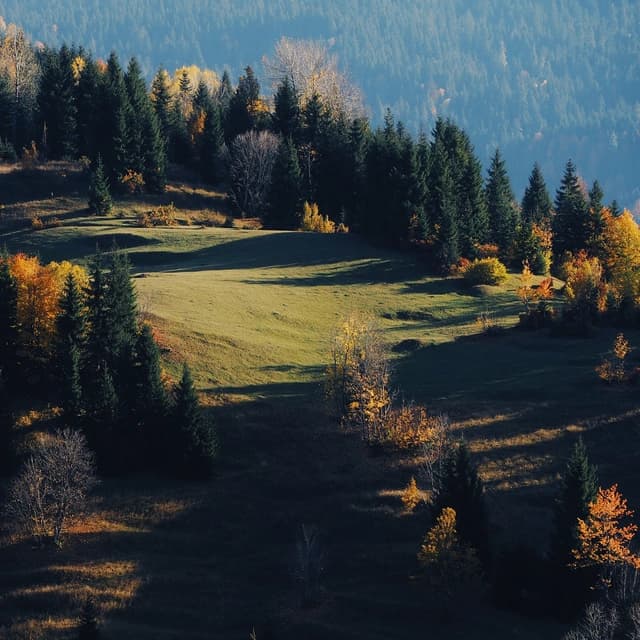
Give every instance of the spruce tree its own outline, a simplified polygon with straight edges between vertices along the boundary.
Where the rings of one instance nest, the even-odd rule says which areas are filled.
[[[229,73],[226,68],[223,73],[219,87],[216,96],[216,102],[220,108],[223,121],[226,117],[230,102],[234,92],[233,87]]]
[[[247,66],[245,69],[245,75],[240,77],[237,88],[230,101],[225,122],[225,138],[228,143],[232,141],[236,136],[255,127],[256,122],[254,115],[254,108],[259,98],[260,87],[257,79],[251,67]]]
[[[530,224],[535,224],[542,227],[550,228],[552,211],[552,204],[541,169],[537,163],[535,163],[530,176],[528,185],[525,190],[522,202],[522,217],[523,223]]]
[[[106,306],[108,310],[108,321],[110,333],[110,350],[113,355],[111,362],[112,366],[121,355],[129,355],[137,338],[137,307],[136,296],[130,272],[130,264],[127,254],[117,249],[111,253],[110,268],[106,278]]]
[[[574,447],[565,468],[559,494],[556,500],[554,512],[554,526],[550,552],[550,558],[556,567],[567,567],[573,560],[572,550],[577,548],[578,541],[577,518],[585,519],[588,514],[589,505],[595,499],[598,489],[598,482],[597,469],[589,461],[588,452],[583,440],[579,438]]]
[[[78,345],[69,339],[66,350],[60,356],[62,407],[64,414],[67,419],[77,417],[82,413],[83,393],[81,381],[81,353]]]
[[[99,612],[94,600],[92,597],[88,597],[84,604],[81,612],[77,636],[77,640],[98,640],[103,636],[100,632],[98,622],[99,616]]]
[[[598,181],[595,180],[589,193],[589,209],[590,217],[588,247],[591,254],[604,257],[600,255],[604,252],[602,246],[602,235],[604,231],[605,223],[603,215],[604,209],[603,201],[604,193]]]
[[[7,254],[0,256],[0,392],[12,388],[17,384],[16,375],[18,370],[17,365],[18,332],[17,319],[17,284],[11,273]]]
[[[84,55],[84,67],[81,71],[75,87],[76,116],[77,128],[78,151],[81,156],[85,156],[94,161],[99,154],[99,145],[102,134],[100,130],[104,125],[100,118],[101,101],[104,96],[101,86],[101,78],[95,61],[89,56]]]
[[[172,110],[171,96],[169,89],[169,79],[167,71],[161,67],[156,74],[152,82],[151,89],[152,104],[155,112],[165,150],[169,151],[171,138],[173,133],[174,124],[173,119],[174,114]]]
[[[281,134],[284,138],[291,137],[297,143],[299,143],[299,137],[301,121],[301,117],[299,99],[294,86],[288,75],[279,86],[274,98],[274,103],[275,107],[273,117],[273,127],[275,132]]]
[[[224,168],[222,160],[222,156],[224,147],[224,133],[222,124],[221,112],[219,106],[211,105],[206,112],[204,130],[202,136],[200,152],[200,172],[201,176],[206,182],[214,184],[221,181],[224,177]]]
[[[170,448],[169,452],[174,461],[176,471],[180,476],[196,479],[206,479],[212,474],[217,448],[215,433],[210,425],[205,421],[200,408],[195,388],[189,367],[185,364],[182,377],[175,391],[175,399],[172,418],[172,425],[173,433],[170,439]]]
[[[88,318],[89,324],[87,342],[86,380],[90,390],[97,378],[98,373],[102,364],[110,359],[111,347],[110,341],[111,337],[110,321],[107,294],[107,283],[106,276],[103,266],[102,254],[97,252],[90,264],[90,282],[87,293]]]
[[[475,257],[477,245],[485,243],[489,236],[489,217],[483,183],[481,165],[478,159],[471,154],[462,173],[457,201],[459,206],[458,213],[460,232],[460,250],[463,255],[469,257]]]
[[[560,259],[565,251],[576,252],[587,248],[590,236],[590,216],[587,203],[581,189],[575,166],[570,159],[566,165],[561,185],[556,194],[555,203],[556,214],[553,223],[553,249],[555,257]]]
[[[113,204],[110,192],[108,179],[105,173],[101,155],[98,155],[94,168],[91,174],[89,190],[89,200],[88,202],[90,210],[97,215],[107,215],[111,212]]]
[[[114,473],[123,470],[122,460],[126,452],[122,450],[125,445],[121,436],[118,423],[118,409],[119,401],[111,372],[107,363],[103,361],[95,373],[93,381],[93,392],[90,407],[90,416],[87,437],[92,448],[96,453],[98,466],[104,473]]]
[[[160,363],[160,352],[153,336],[151,328],[148,324],[144,324],[141,329],[136,342],[135,401],[135,415],[140,438],[140,455],[143,456],[145,452],[154,454],[156,463],[163,464],[163,453],[166,449],[166,435],[165,430],[168,404],[168,400],[162,379],[162,371]]]
[[[589,596],[590,587],[593,583],[593,576],[590,571],[573,569],[569,566],[574,560],[572,550],[578,548],[578,518],[585,519],[588,514],[590,504],[596,497],[598,489],[597,469],[589,461],[587,449],[583,441],[579,438],[566,465],[559,493],[556,499],[553,516],[553,527],[549,555],[554,587],[554,597],[559,613],[565,616],[574,614],[581,610]]]
[[[279,150],[273,168],[269,196],[267,223],[271,228],[290,229],[298,228],[300,220],[300,190],[301,178],[297,152],[291,139],[287,138],[280,143]]]
[[[515,238],[519,215],[514,203],[514,197],[504,161],[498,148],[491,159],[486,188],[486,199],[489,216],[492,239],[498,246],[503,259],[508,256]]]
[[[490,559],[490,549],[487,518],[483,484],[479,476],[476,468],[471,461],[467,446],[462,442],[455,450],[451,451],[444,467],[444,472],[439,480],[439,484],[433,506],[434,518],[438,516],[445,507],[451,507],[456,511],[457,517],[458,531],[462,540],[477,550],[479,557],[486,566]]]

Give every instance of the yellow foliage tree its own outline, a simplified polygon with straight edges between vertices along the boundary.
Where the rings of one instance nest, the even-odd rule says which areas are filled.
[[[17,289],[17,316],[21,342],[25,348],[47,351],[52,347],[56,329],[56,319],[60,311],[59,304],[67,274],[73,273],[80,287],[88,286],[88,275],[83,268],[66,261],[60,263],[52,262],[47,265],[42,265],[38,258],[20,253],[10,257],[10,270],[16,281]]]
[[[566,283],[565,292],[569,307],[583,324],[589,324],[596,314],[606,311],[607,288],[604,279],[604,274],[601,262],[598,258],[588,255],[583,251],[574,256],[569,256],[563,266],[563,273]]]
[[[335,223],[326,216],[322,216],[319,212],[318,205],[315,203],[309,203],[305,201],[303,207],[303,215],[300,230],[302,231],[324,233],[334,233],[336,229]]]
[[[408,484],[404,490],[401,497],[402,502],[405,508],[408,512],[412,512],[423,499],[419,489],[418,489],[415,477],[412,476]]]
[[[631,307],[635,306],[640,299],[640,228],[629,211],[625,209],[620,216],[613,216],[609,209],[604,209],[602,214],[603,226],[600,249],[605,275],[608,281],[611,293],[617,306],[627,304]]]
[[[627,565],[635,569],[640,569],[640,558],[630,550],[630,544],[638,529],[634,523],[624,524],[622,522],[633,517],[633,511],[628,508],[627,501],[618,490],[615,484],[608,489],[599,489],[596,499],[592,502],[586,520],[578,519],[578,548],[573,550],[576,567],[597,567],[604,582],[609,583],[614,569],[621,565]]]
[[[180,81],[185,70],[190,83],[191,87],[197,87],[200,82],[203,81],[210,93],[214,96],[220,86],[220,79],[215,71],[208,69],[202,69],[195,65],[181,67],[175,70],[174,74],[170,77],[169,90],[172,97],[178,96],[180,89]]]
[[[454,596],[469,588],[478,589],[481,584],[481,565],[475,550],[460,541],[457,531],[457,515],[454,509],[447,507],[442,510],[432,528],[428,531],[418,553],[418,561],[425,569],[433,587],[447,600],[451,600]]]
[[[389,370],[386,354],[378,332],[374,328],[370,320],[360,315],[351,315],[342,322],[334,338],[331,354],[331,362],[326,371],[326,393],[335,403],[338,413],[346,423],[361,429],[363,439],[368,443],[381,442],[384,438],[386,419],[391,408],[391,395],[389,389]]]
[[[622,333],[616,336],[611,352],[608,357],[605,357],[601,364],[596,367],[596,371],[601,379],[608,383],[623,383],[627,378],[627,374],[625,360],[631,349],[630,345]]]

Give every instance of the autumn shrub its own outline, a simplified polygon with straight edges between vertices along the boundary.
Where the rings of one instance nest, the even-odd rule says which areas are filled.
[[[394,408],[389,411],[385,427],[385,439],[399,449],[409,449],[422,445],[431,437],[435,418],[430,417],[424,407],[413,404],[404,404],[400,407]]]
[[[28,169],[32,169],[39,163],[40,159],[40,154],[36,144],[33,140],[29,146],[22,149],[21,157],[21,161],[23,168]]]
[[[341,222],[337,225],[336,229],[336,233],[349,233],[349,228],[345,223]]]
[[[126,192],[132,195],[142,193],[145,187],[145,182],[142,174],[131,169],[128,169],[119,179],[120,184]]]
[[[44,224],[42,220],[39,216],[35,215],[31,220],[31,229],[35,231],[38,231],[43,229],[44,228]]]
[[[626,358],[631,349],[629,343],[621,332],[616,337],[610,352],[596,368],[596,371],[599,377],[608,384],[620,384],[628,381],[628,375],[626,363]]]
[[[493,258],[497,258],[499,254],[499,246],[496,244],[487,243],[476,245],[475,249],[479,259]]]
[[[406,511],[413,512],[415,509],[423,500],[420,490],[418,489],[415,477],[412,476],[402,494],[401,499]]]
[[[317,203],[312,203],[304,202],[303,209],[303,214],[300,229],[302,231],[322,233],[334,233],[336,230],[336,224],[326,216],[320,215]]]
[[[507,271],[505,266],[496,258],[484,258],[475,260],[466,267],[462,272],[462,276],[465,282],[471,286],[480,285],[497,285],[503,282],[507,277]]]
[[[582,251],[575,255],[568,255],[562,265],[561,274],[565,280],[566,311],[569,318],[585,326],[590,325],[598,316],[607,310],[607,288],[601,262],[597,257],[593,257]]]
[[[136,218],[139,225],[147,228],[165,226],[175,226],[177,223],[175,215],[176,211],[175,204],[171,203],[167,205],[161,205],[154,209],[144,212],[138,213]]]

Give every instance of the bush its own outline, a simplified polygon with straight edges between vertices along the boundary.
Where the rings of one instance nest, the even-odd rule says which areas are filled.
[[[405,508],[409,512],[413,512],[415,509],[423,500],[421,493],[417,486],[416,479],[412,476],[408,484],[404,490],[401,497],[402,502]]]
[[[505,265],[500,262],[497,258],[484,258],[475,260],[466,267],[462,273],[463,278],[465,282],[472,286],[477,285],[497,285],[507,279],[507,271]]]
[[[385,428],[387,441],[401,449],[409,449],[422,445],[430,439],[434,426],[434,422],[435,418],[428,416],[426,409],[420,406],[411,404],[392,409],[389,413],[386,422]]]
[[[143,192],[145,186],[145,182],[142,174],[133,170],[129,169],[119,180],[123,188],[130,194],[138,194]]]
[[[170,203],[169,205],[162,205],[156,208],[147,212],[142,212],[137,215],[137,223],[144,227],[175,226],[177,223],[175,216],[176,210],[174,204]]]
[[[601,379],[608,384],[620,384],[628,380],[628,376],[626,362],[626,358],[631,350],[629,343],[621,332],[615,339],[610,353],[603,360],[601,364],[596,367],[596,371]]]
[[[322,216],[319,212],[318,205],[315,203],[311,203],[305,202],[303,206],[303,215],[300,230],[304,231],[322,233],[332,233],[336,232],[336,224],[326,216]]]

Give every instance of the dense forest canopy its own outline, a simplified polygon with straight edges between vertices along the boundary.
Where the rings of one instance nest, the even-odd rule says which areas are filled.
[[[52,45],[79,42],[104,58],[115,48],[124,59],[136,54],[148,79],[160,64],[171,70],[191,63],[220,72],[227,67],[234,78],[248,62],[258,69],[263,55],[270,54],[281,36],[319,39],[328,43],[363,90],[374,122],[380,122],[387,107],[413,130],[431,130],[436,116],[451,117],[470,134],[485,164],[499,144],[509,164],[518,198],[523,191],[532,161],[538,160],[545,174],[558,175],[569,156],[588,183],[597,177],[606,191],[631,208],[640,198],[640,187],[633,164],[640,136],[640,33],[640,5],[632,0],[523,0],[507,3],[497,0],[439,2],[435,0],[335,0],[319,3],[308,0],[280,0],[276,2],[165,0],[122,0],[74,2],[67,0],[4,0],[0,5],[4,20],[22,25],[33,39]]]

